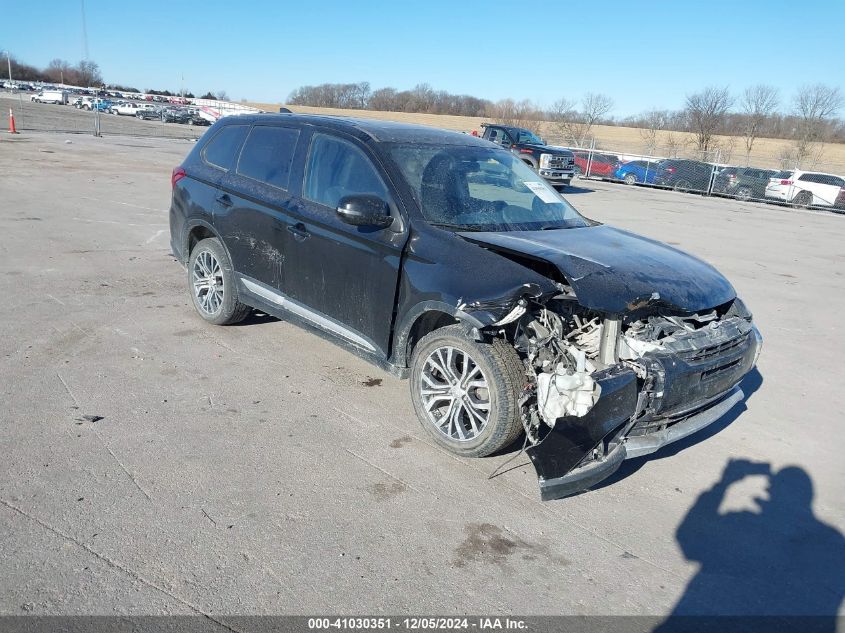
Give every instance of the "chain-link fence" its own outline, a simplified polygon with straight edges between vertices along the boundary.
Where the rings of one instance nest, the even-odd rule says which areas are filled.
[[[575,153],[577,170],[582,177],[689,192],[805,207],[810,207],[845,212],[845,163],[834,161],[826,162],[817,157],[803,169],[797,168],[793,157],[779,144],[756,151],[739,152],[729,145],[712,150],[702,151],[681,143],[662,146],[626,144],[618,141],[593,139],[584,147],[566,147]],[[834,154],[843,149],[833,145]]]

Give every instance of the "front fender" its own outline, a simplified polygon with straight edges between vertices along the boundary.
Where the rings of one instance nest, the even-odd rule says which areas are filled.
[[[467,324],[469,328],[480,329],[492,325],[509,313],[519,299],[525,297],[536,299],[559,292],[553,281],[530,269],[487,249],[467,241],[455,234],[437,229],[428,229],[414,233],[408,241],[402,267],[392,349],[393,362],[400,366],[407,366],[407,342],[414,323],[427,312],[436,310]]]

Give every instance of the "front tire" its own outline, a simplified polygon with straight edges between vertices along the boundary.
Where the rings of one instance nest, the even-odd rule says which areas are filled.
[[[238,300],[238,292],[233,269],[226,250],[217,238],[208,238],[197,243],[191,252],[188,268],[188,281],[189,289],[194,306],[201,317],[208,322],[217,325],[226,325],[240,322],[250,313],[251,308]]]
[[[624,180],[625,184],[630,185],[635,185],[638,181],[637,177],[633,173],[630,173],[626,174],[623,180]]]
[[[489,343],[475,341],[466,334],[466,326],[458,324],[436,330],[423,337],[416,346],[412,354],[410,382],[411,398],[419,421],[436,443],[454,454],[467,457],[483,457],[494,453],[512,444],[523,430],[518,399],[525,380],[524,369],[515,349],[503,339],[495,339]]]
[[[746,187],[740,187],[736,192],[736,196],[738,200],[743,201],[749,201],[753,197],[753,193],[750,188]]]

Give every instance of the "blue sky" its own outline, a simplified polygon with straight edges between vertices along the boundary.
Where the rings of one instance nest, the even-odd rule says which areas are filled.
[[[373,88],[391,86],[405,90],[425,81],[437,89],[496,100],[501,98],[530,99],[546,106],[563,97],[574,99],[587,92],[602,92],[615,99],[614,115],[621,117],[655,107],[673,109],[682,107],[684,95],[708,85],[728,85],[736,94],[750,84],[764,82],[778,87],[785,102],[800,84],[821,82],[845,89],[845,0],[790,2],[754,0],[689,0],[593,2],[586,0],[561,0],[541,3],[456,0],[394,1],[172,0],[85,0],[89,57],[98,63],[106,81],[145,88],[179,89],[182,75],[186,91],[226,90],[230,98],[282,102],[293,89],[309,83],[369,81]],[[0,31],[0,48],[8,49],[21,60],[41,67],[57,56],[75,63],[84,57],[80,0],[32,0],[5,3]]]

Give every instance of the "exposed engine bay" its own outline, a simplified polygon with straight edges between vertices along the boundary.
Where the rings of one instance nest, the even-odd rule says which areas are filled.
[[[513,344],[523,360],[527,379],[520,401],[523,424],[529,446],[528,453],[538,471],[543,498],[555,498],[576,492],[608,475],[620,463],[640,435],[650,440],[724,398],[753,366],[761,344],[750,314],[739,298],[705,311],[686,313],[660,305],[659,301],[648,302],[625,315],[607,315],[581,307],[572,289],[560,283],[561,293],[542,304],[524,297],[496,326]],[[638,447],[636,454],[652,452],[668,440]],[[585,479],[577,473],[602,470]],[[607,462],[615,451],[617,464]]]

